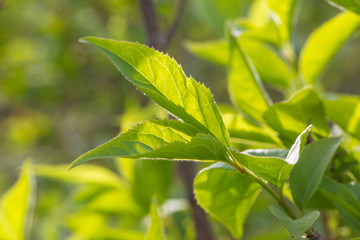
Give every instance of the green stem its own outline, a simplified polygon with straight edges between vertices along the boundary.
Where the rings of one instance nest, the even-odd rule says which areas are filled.
[[[257,182],[271,195],[278,201],[279,201],[279,197],[277,193],[261,178],[256,175],[250,171],[239,164],[235,161],[235,158],[231,152],[227,149],[227,151],[232,161],[230,161],[231,165],[236,169],[242,174],[245,174],[249,176],[255,180]]]
[[[286,203],[285,198],[283,195],[283,191],[282,190],[277,193],[267,182],[244,167],[236,162],[235,158],[231,152],[227,148],[227,152],[229,155],[230,160],[229,162],[234,168],[242,174],[246,174],[252,178],[262,186],[278,203],[287,213],[291,218],[296,219],[297,219],[299,214],[298,214]],[[307,236],[313,239],[323,240],[323,238],[316,232],[314,230],[311,226],[306,232]]]

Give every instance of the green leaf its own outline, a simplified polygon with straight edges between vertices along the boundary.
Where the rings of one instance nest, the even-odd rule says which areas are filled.
[[[345,8],[349,10],[358,14],[360,14],[360,3],[358,1],[352,0],[326,0],[330,3],[329,4],[337,7],[342,10]]]
[[[121,42],[113,40],[91,37],[87,37],[80,40],[98,48],[110,58],[116,66],[128,80],[155,102],[171,113],[185,121],[195,126],[202,131],[206,133],[210,133],[218,139],[223,145],[229,146],[229,137],[223,121],[222,117],[210,91],[203,85],[198,83],[191,77],[187,77],[184,73],[180,65],[177,64],[175,60],[164,54],[153,49],[137,43]]]
[[[299,69],[308,84],[312,84],[319,78],[324,69],[346,41],[360,25],[360,16],[351,12],[343,12],[336,16],[319,27],[311,34],[301,52],[299,63]]]
[[[319,186],[324,175],[326,169],[329,164],[331,159],[338,147],[342,139],[340,138],[325,138],[307,145],[302,153],[298,162],[293,169],[290,175],[290,183],[291,191],[295,204],[301,209],[315,192]]]
[[[278,29],[278,33],[282,42],[288,42],[290,39],[292,24],[292,18],[294,11],[295,5],[297,1],[295,0],[257,0],[251,5],[249,17],[253,20],[257,22],[266,22],[270,17],[274,19],[273,21],[275,22]]]
[[[269,9],[268,0],[254,0],[251,5],[248,12],[248,16],[251,20],[260,24],[265,22],[268,21],[269,15]]]
[[[129,240],[135,240],[142,239],[144,235],[142,232],[132,230],[128,229],[119,229],[119,226],[113,227],[108,227],[109,223],[108,217],[100,213],[91,212],[87,211],[80,211],[75,214],[71,214],[67,217],[66,222],[66,227],[73,233],[70,237],[66,238],[70,240],[79,239],[106,239]],[[48,226],[53,226],[52,224]]]
[[[244,10],[244,4],[237,0],[199,0],[199,1],[194,2],[198,4],[198,9],[200,13],[205,19],[206,21],[212,28],[217,34],[223,34],[225,21],[228,19],[232,19],[240,16],[241,11]]]
[[[248,39],[243,39],[242,44],[244,50],[248,55],[255,68],[259,75],[261,80],[274,86],[281,88],[287,88],[291,78],[291,74],[287,66],[280,56],[269,47],[259,41]],[[227,41],[222,39],[203,42],[197,42],[187,41],[185,44],[186,48],[192,53],[206,60],[225,66],[229,65],[229,45]]]
[[[310,133],[311,129],[312,129],[312,125],[309,125],[297,138],[295,141],[295,142],[290,149],[286,157],[286,161],[291,164],[293,164],[293,165],[297,163],[304,148],[307,141],[307,138]]]
[[[70,167],[71,168],[95,158],[122,157],[133,158],[172,160],[201,160],[226,161],[226,154],[223,145],[210,135],[200,134],[197,129],[188,124],[179,121],[169,120],[158,120],[154,121],[147,121],[120,135],[90,151],[82,155],[73,162]]]
[[[234,31],[242,34],[242,37],[260,41],[277,47],[281,47],[281,41],[278,27],[276,23],[276,19],[271,15],[267,15],[264,21],[255,21],[252,19],[248,19],[240,18],[232,20],[232,31]]]
[[[102,213],[104,214],[110,214],[122,216],[128,216],[130,215],[134,217],[137,216],[142,217],[144,213],[147,213],[149,206],[144,207],[138,204],[136,197],[135,199],[133,193],[130,189],[121,189],[123,190],[115,189],[109,189],[98,191],[94,188],[90,188],[85,192],[81,192],[77,194],[74,203],[77,208],[81,207],[82,211]]]
[[[243,226],[245,219],[261,188],[260,186],[249,177],[241,174],[229,165],[224,163],[216,163],[207,168],[206,168],[199,172],[194,181],[194,193],[199,205],[207,212],[216,219],[224,224],[230,231],[234,237],[239,238],[243,235]]]
[[[259,75],[260,79],[264,82],[283,89],[287,89],[289,87],[292,76],[289,68],[280,56],[273,50],[269,46],[265,44],[255,40],[251,40],[244,38],[241,42],[245,52],[249,57]]]
[[[148,208],[150,207],[151,199],[155,196],[159,204],[162,204],[165,199],[167,198],[169,189],[172,182],[174,162],[168,161],[152,161],[124,158],[116,158],[116,164],[120,175],[132,186],[131,190],[138,203],[140,203],[144,210],[148,213]],[[141,107],[141,104],[138,99],[134,99],[130,96],[125,103],[126,107],[125,111],[121,116],[121,131],[124,132],[135,126],[140,121],[144,119],[153,119],[166,118],[167,116],[166,112],[159,108],[154,103],[150,102],[144,107]],[[109,208],[113,207],[117,208],[120,206],[112,206],[117,204],[116,200],[114,204],[110,204]]]
[[[28,239],[30,235],[30,230],[32,219],[32,213],[35,203],[35,178],[33,172],[32,164],[29,162],[25,162],[22,167],[22,170],[20,176],[14,186],[10,189],[1,197],[0,202],[0,236],[5,237],[5,239],[18,239],[16,240]]]
[[[174,162],[166,161],[151,161],[135,159],[123,158],[118,158],[117,162],[119,166],[121,175],[126,177],[128,181],[133,187],[133,193],[136,198],[142,205],[142,206],[147,208],[150,206],[151,198],[155,196],[159,204],[162,204],[167,197],[171,183],[172,183]]]
[[[68,165],[35,165],[35,172],[37,176],[52,179],[58,182],[63,182],[69,184],[83,184],[96,185],[106,187],[110,187],[122,189],[127,184],[119,178],[115,173],[103,167],[98,166],[89,164],[87,165],[81,166],[68,172]],[[88,177],[91,176],[91,178]]]
[[[252,64],[244,52],[241,48],[236,41],[234,37],[230,36],[230,45],[231,57],[228,77],[229,85],[229,90],[230,96],[233,102],[242,112],[255,119],[261,121],[262,119],[262,114],[268,109],[270,101],[266,95],[258,75]]]
[[[202,42],[186,41],[184,44],[187,50],[193,54],[199,57],[214,63],[225,66],[228,65],[229,61],[229,46],[227,41],[223,39],[217,39],[219,40],[206,41]]]
[[[285,181],[293,166],[288,163],[283,159],[276,157],[265,157],[248,155],[246,152],[241,153],[234,149],[229,148],[231,152],[235,158],[236,161],[254,173],[258,176],[271,183],[278,187],[281,187]]]
[[[303,234],[308,229],[313,225],[316,220],[320,215],[320,211],[313,211],[308,213],[302,217],[298,219],[292,219],[281,206],[270,206],[269,208],[271,212],[288,230],[292,236],[299,236]]]
[[[273,11],[277,16],[279,18],[277,22],[276,22],[279,28],[280,35],[283,42],[287,42],[290,41],[293,19],[292,19],[294,12],[295,6],[297,2],[297,0],[269,0],[268,2],[270,11]]]
[[[303,148],[306,141],[306,137],[311,129],[311,125],[299,135],[294,144],[287,155],[286,159],[284,159],[274,156],[274,152],[270,152],[271,155],[268,157],[259,156],[259,150],[255,151],[246,151],[241,153],[234,149],[229,149],[235,158],[235,160],[258,176],[271,183],[278,187],[278,189],[282,189],[283,184],[288,177],[295,164],[296,164],[299,158]],[[264,155],[269,153],[263,150]]]
[[[126,131],[135,126],[140,122],[144,120],[161,119],[168,118],[167,112],[160,108],[152,102],[148,102],[145,106],[142,106],[140,100],[136,95],[130,95],[126,97],[124,104],[124,110],[121,115],[120,120],[120,125],[121,133]]]
[[[360,183],[358,182],[353,182],[351,183],[346,185],[346,186],[348,189],[358,200],[360,203]]]
[[[256,145],[257,144],[262,146],[277,147],[282,146],[282,142],[278,138],[276,132],[271,129],[267,127],[261,126],[255,123],[254,122],[238,113],[233,109],[225,106],[221,106],[221,111],[232,142],[237,142],[252,145],[252,144]]]
[[[325,178],[320,186],[319,191],[326,191],[325,196],[329,199],[325,199],[335,204],[342,217],[347,224],[349,226],[358,234],[360,234],[360,224],[359,217],[358,213],[360,213],[359,209],[357,209],[357,213],[352,211],[354,210],[351,208],[349,208],[349,205],[354,208],[360,205],[355,203],[357,199],[360,204],[360,183],[356,182],[356,183],[352,182],[351,184],[341,184],[328,178]],[[336,199],[332,196],[335,194],[343,199]],[[335,189],[329,189],[330,185]]]
[[[356,96],[346,95],[337,98],[333,100],[325,100],[324,103],[326,111],[327,116],[334,122],[347,132],[356,138],[360,139],[360,98]]]
[[[281,138],[287,146],[293,143],[297,137],[310,123],[313,125],[312,132],[321,136],[328,136],[329,132],[329,127],[325,118],[325,111],[321,100],[316,92],[312,88],[306,87],[295,93],[289,100],[277,103],[272,106],[265,112],[264,117],[267,124],[279,133]]]
[[[164,240],[166,239],[162,222],[159,215],[157,205],[155,201],[152,202],[150,209],[151,223],[149,228],[144,238],[144,240]]]
[[[357,234],[360,234],[360,221],[359,221],[348,213],[343,210],[342,208],[338,207],[337,208],[339,212],[340,212],[341,216],[347,225],[353,229]]]
[[[323,195],[318,189],[310,198],[305,205],[304,209],[311,209],[324,210],[331,209],[335,208],[334,204]]]
[[[333,180],[328,177],[324,177],[323,181],[322,181],[320,186],[319,189],[320,192],[331,201],[335,203],[340,209],[348,214],[357,221],[360,222],[360,202],[345,185]]]

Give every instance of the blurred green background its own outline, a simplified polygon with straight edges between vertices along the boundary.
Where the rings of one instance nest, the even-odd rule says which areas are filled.
[[[141,15],[138,0],[94,0],[90,1],[52,0],[43,1],[27,0],[0,0],[0,173],[0,190],[1,194],[13,184],[18,175],[20,166],[24,160],[29,158],[36,164],[68,164],[81,154],[113,137],[127,126],[121,126],[125,116],[123,111],[132,109],[137,113],[141,113],[137,120],[152,116],[135,106],[144,106],[148,104],[148,100],[128,83],[106,58],[94,49],[77,41],[82,37],[91,35],[129,41],[147,42],[144,24]],[[198,41],[214,39],[223,36],[223,26],[226,19],[244,16],[252,0],[189,0],[177,32],[168,51],[183,67],[185,72],[210,88],[217,102],[229,102],[226,84],[226,69],[195,57],[185,50],[183,44],[186,39]],[[322,78],[326,90],[347,93],[360,94],[360,42],[356,34],[340,51]],[[295,49],[299,52],[309,34],[318,26],[339,11],[323,1],[299,0],[298,17],[294,35]],[[56,207],[64,199],[71,198],[72,187],[62,186],[57,183],[40,179],[38,187],[39,194],[35,222],[40,222],[52,211],[53,218],[61,221],[57,218],[69,210]],[[266,196],[258,200],[248,222],[249,227],[256,225],[265,232],[273,228],[265,220],[271,217],[267,210]],[[165,29],[171,20],[174,13],[176,0],[154,0],[161,27]],[[170,196],[181,196],[185,195],[175,173],[175,186],[179,186],[177,191],[170,190]],[[220,224],[212,223],[217,232],[225,232],[223,239],[230,239],[228,233]],[[95,161],[115,171],[115,164],[110,161]],[[33,236],[53,236],[42,232],[45,227],[33,230]],[[287,234],[274,231],[280,236],[271,239],[280,239]],[[192,239],[194,234],[189,230],[187,239]],[[165,116],[163,112],[153,116]],[[254,236],[250,239],[266,239]],[[262,231],[256,233],[261,236]],[[42,191],[47,193],[40,195]]]

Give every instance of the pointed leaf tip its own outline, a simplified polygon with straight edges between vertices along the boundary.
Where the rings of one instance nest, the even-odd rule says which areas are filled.
[[[199,161],[226,161],[227,157],[226,150],[222,144],[211,135],[202,133],[197,129],[191,125],[180,121],[170,120],[155,120],[151,121],[145,121],[137,126],[101,145],[96,148],[85,153],[71,163],[69,169],[93,159],[102,158],[122,157],[131,158],[138,158],[158,160],[176,160]]]
[[[89,40],[88,42],[89,38],[92,38],[90,37],[83,37],[78,40],[78,41],[82,43],[89,43]]]

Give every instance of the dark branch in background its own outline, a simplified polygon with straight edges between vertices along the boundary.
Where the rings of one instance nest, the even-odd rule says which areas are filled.
[[[327,240],[324,238],[317,232],[312,229],[311,232],[312,233],[306,236],[306,237],[311,240]]]
[[[0,0],[0,10],[2,10],[2,9],[5,4],[4,5],[4,0]]]
[[[152,0],[140,0],[141,9],[143,20],[145,25],[148,38],[148,45],[154,47],[154,48],[162,51],[165,50],[164,40],[163,39],[164,37],[159,28],[158,24],[155,9]]]
[[[175,34],[176,31],[179,25],[181,20],[181,16],[182,16],[185,9],[186,4],[187,0],[179,0],[178,3],[177,10],[176,10],[174,18],[172,23],[169,28],[166,38],[167,38],[167,45],[170,45],[172,39]]]
[[[153,47],[158,50],[162,51],[166,51],[170,44],[180,24],[181,18],[183,14],[186,4],[186,0],[178,0],[178,4],[173,21],[168,28],[167,32],[162,32],[159,27],[156,14],[155,8],[152,0],[140,0],[141,10],[142,15],[143,19],[145,25],[148,38],[148,45]]]
[[[197,240],[213,240],[213,238],[210,225],[207,219],[206,214],[203,209],[199,207],[194,197],[193,190],[193,180],[196,174],[195,169],[195,163],[191,162],[179,162],[177,168],[178,173],[182,179],[185,185],[187,193],[189,203],[192,210],[192,214],[194,222],[197,235]]]
[[[140,0],[141,10],[142,16],[146,29],[148,40],[148,45],[153,47],[158,50],[165,52],[169,46],[180,24],[181,18],[183,14],[187,0],[178,0],[177,8],[172,22],[169,26],[167,31],[163,32],[159,29],[155,8],[152,0]],[[194,197],[193,190],[193,180],[196,174],[194,163],[184,162],[179,162],[177,166],[177,170],[180,177],[184,184],[186,191],[188,201],[191,208],[193,219],[195,225],[197,240],[213,240],[213,238],[210,225],[207,219],[206,213],[204,211],[197,203]]]
[[[320,215],[321,217],[324,233],[326,237],[327,240],[334,240],[334,238],[332,234],[331,230],[328,225],[328,215],[327,215],[326,211],[321,211],[321,215]]]

